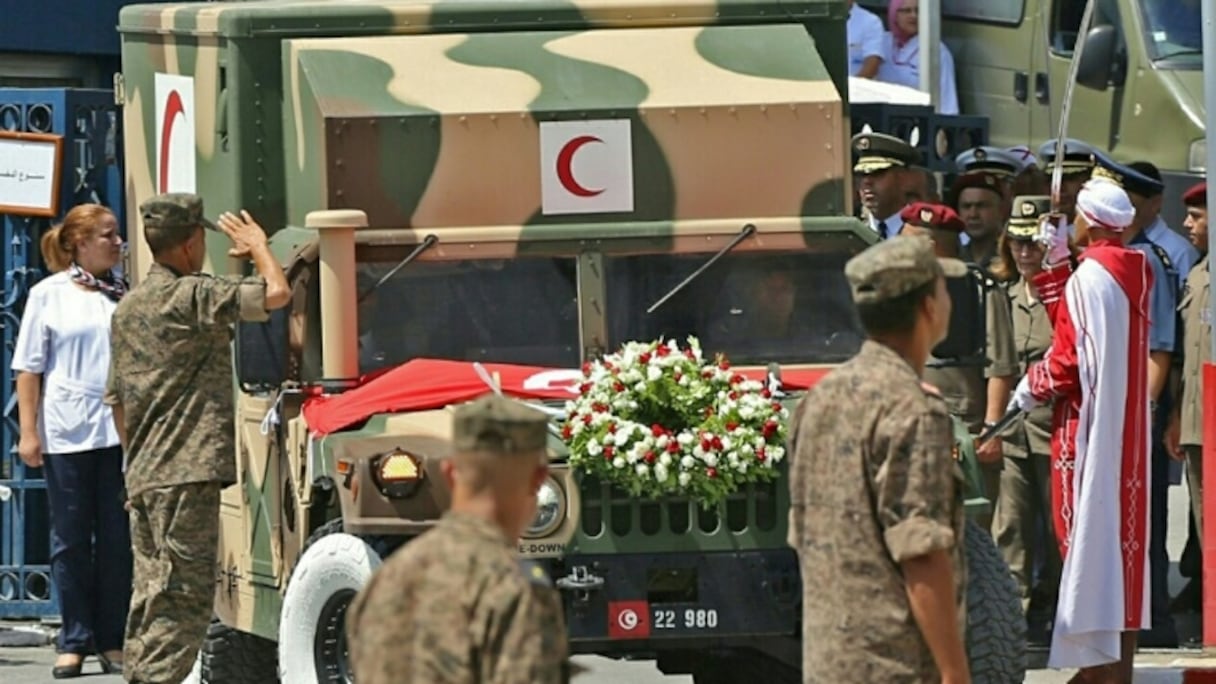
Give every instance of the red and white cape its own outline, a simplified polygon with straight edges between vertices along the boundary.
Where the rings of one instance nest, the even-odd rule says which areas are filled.
[[[1056,537],[1064,560],[1048,667],[1073,668],[1098,665],[1120,660],[1121,633],[1150,627],[1148,553],[1150,514],[1150,427],[1148,381],[1148,316],[1152,271],[1144,254],[1114,241],[1097,241],[1087,248],[1071,276],[1067,267],[1042,273],[1034,279],[1053,321],[1054,337],[1044,359],[1028,369],[1031,393],[1041,401],[1058,398],[1054,410],[1052,498]]]

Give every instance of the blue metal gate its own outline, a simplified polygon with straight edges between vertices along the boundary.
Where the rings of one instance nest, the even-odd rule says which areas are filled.
[[[59,609],[49,570],[49,515],[42,469],[27,468],[16,455],[19,430],[15,381],[10,365],[25,300],[31,286],[46,274],[39,251],[39,237],[53,224],[52,220],[0,214],[3,226],[3,254],[0,260],[4,275],[0,298],[0,334],[3,340],[3,363],[0,369],[0,403],[4,408],[0,445],[0,486],[10,489],[12,495],[0,504],[0,618],[44,618],[58,615]],[[77,204],[91,202],[104,204],[114,211],[120,227],[125,227],[121,165],[121,114],[111,91],[90,89],[0,89],[0,130],[63,135],[62,174],[59,196],[58,217]]]

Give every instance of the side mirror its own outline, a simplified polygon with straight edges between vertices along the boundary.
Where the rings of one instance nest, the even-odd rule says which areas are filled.
[[[1081,61],[1078,67],[1077,78],[1078,83],[1094,90],[1105,91],[1109,86],[1115,65],[1118,36],[1116,28],[1110,25],[1104,25],[1092,28],[1085,37],[1084,48]]]
[[[236,326],[235,347],[235,360],[237,379],[242,390],[248,392],[277,389],[287,380],[289,353],[288,325],[291,307],[282,307],[271,312],[268,320],[263,322],[240,321]]]
[[[974,266],[965,277],[946,279],[947,287],[952,303],[952,314],[947,337],[931,353],[941,366],[961,366],[986,365],[986,339],[987,331],[985,283],[986,278]]]

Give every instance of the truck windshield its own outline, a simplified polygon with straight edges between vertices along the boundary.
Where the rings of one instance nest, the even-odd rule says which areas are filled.
[[[503,260],[473,260],[453,262],[417,261],[406,266],[359,304],[360,371],[364,373],[419,357],[576,368],[580,360],[574,258],[515,258]],[[378,248],[370,255],[359,253],[358,278],[359,292],[365,292],[399,262],[404,253]]]
[[[863,337],[843,272],[849,253],[733,253],[722,259],[650,316],[645,313],[646,308],[706,261],[706,255],[672,254],[612,257],[606,259],[610,344],[614,347],[631,340],[646,341],[662,337],[682,342],[689,334],[698,337],[706,354],[723,353],[736,365],[763,365],[769,363],[832,363],[846,360],[859,349]]]
[[[1202,65],[1202,43],[1201,0],[1139,0],[1146,30],[1147,45],[1154,60],[1170,60],[1180,67],[1197,68]]]

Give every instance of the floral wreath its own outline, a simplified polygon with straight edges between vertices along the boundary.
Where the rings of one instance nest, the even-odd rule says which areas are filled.
[[[711,509],[747,483],[767,482],[777,478],[777,465],[784,459],[788,412],[765,385],[732,370],[727,359],[719,354],[712,362],[704,362],[698,339],[690,336],[684,349],[676,341],[628,342],[617,352],[583,365],[578,398],[567,402],[562,437],[568,447],[571,467],[628,490],[634,496],[686,496]]]

